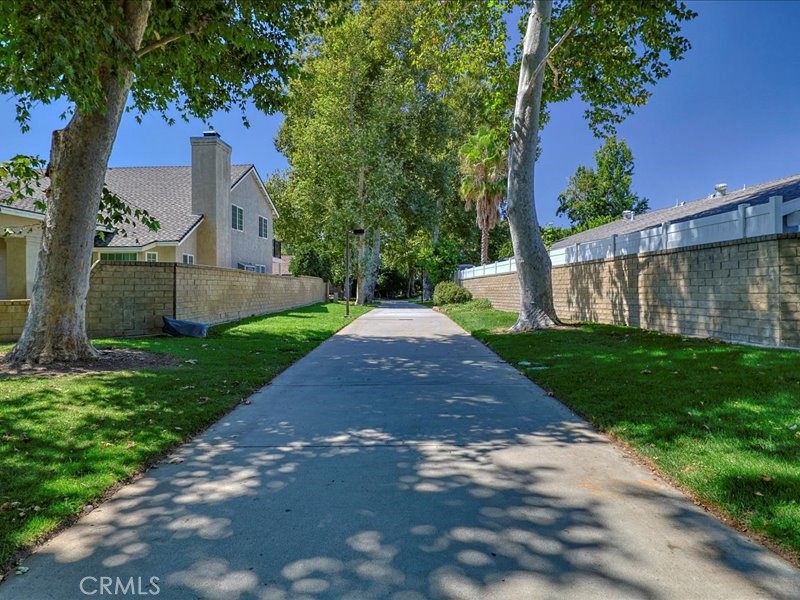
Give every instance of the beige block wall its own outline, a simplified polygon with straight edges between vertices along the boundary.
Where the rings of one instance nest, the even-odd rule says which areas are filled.
[[[285,277],[252,273],[231,269],[173,264],[138,262],[98,262],[92,270],[86,308],[88,334],[93,338],[148,335],[160,333],[163,325],[162,316],[175,316],[179,319],[192,320],[215,324],[326,301],[326,283],[319,278],[307,277]],[[20,334],[28,311],[29,300],[0,300],[0,341],[15,341]]]
[[[150,334],[159,332],[163,324],[162,315],[173,316],[173,279],[174,265],[161,263],[99,262],[94,266],[90,278],[90,287],[86,306],[87,328],[90,337],[133,336]]]
[[[178,265],[176,283],[178,312],[176,318],[215,323],[230,321],[246,317],[326,301],[326,285],[321,279],[312,277],[286,277],[251,273],[239,270]]]
[[[21,333],[25,322],[30,302],[29,300],[0,300],[0,342],[8,342],[15,341]]]
[[[779,269],[778,299],[777,303],[779,312],[780,328],[780,339],[781,345],[792,347],[800,347],[800,238],[779,240],[778,255],[780,265]],[[770,308],[774,303],[774,299],[770,299]]]
[[[717,338],[728,341],[767,345],[800,347],[800,237],[796,234],[784,234],[611,259],[553,267],[553,288],[555,309],[560,318],[570,321],[586,321],[620,324],[689,336]],[[518,310],[518,285],[515,273],[466,280],[462,283],[477,297],[486,297],[500,310]]]
[[[177,264],[149,263],[118,263],[100,262],[93,268],[87,302],[87,326],[90,337],[117,336],[132,336],[159,333],[163,324],[162,316],[174,316],[179,319],[206,322],[214,324],[326,301],[326,285],[321,279],[308,277],[290,278],[251,273],[233,269]]]
[[[470,291],[474,298],[484,298],[489,299],[495,309],[512,312],[518,312],[520,307],[520,292],[518,276],[516,272],[504,274],[480,277],[462,281],[461,285]]]

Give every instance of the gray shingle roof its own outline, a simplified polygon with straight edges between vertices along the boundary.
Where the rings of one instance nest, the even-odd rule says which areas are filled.
[[[687,202],[682,205],[650,211],[636,216],[633,221],[621,219],[565,238],[552,245],[552,250],[574,245],[578,243],[586,243],[606,238],[611,236],[631,233],[658,226],[666,222],[674,223],[735,210],[742,203],[754,205],[768,202],[769,197],[779,195],[786,201],[800,197],[800,174],[771,181],[744,189],[730,192],[724,195]]]
[[[127,228],[128,236],[106,236],[106,247],[138,247],[154,242],[178,242],[202,219],[202,215],[192,214],[191,201],[191,166],[166,166],[162,167],[117,167],[108,169],[106,175],[107,188],[132,207],[143,209],[159,221],[161,228],[156,233],[140,225]],[[255,167],[251,164],[231,166],[231,187]],[[12,208],[41,214],[35,207],[33,197],[12,204]],[[35,197],[44,200],[44,191],[49,185],[49,178],[43,177]],[[0,185],[0,198],[9,197],[8,189]]]

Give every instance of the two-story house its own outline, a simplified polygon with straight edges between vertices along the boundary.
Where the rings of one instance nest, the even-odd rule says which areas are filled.
[[[113,232],[104,232],[96,238],[92,260],[176,262],[232,268],[271,274],[278,244],[273,241],[273,224],[278,213],[253,164],[231,165],[231,147],[221,140],[218,132],[208,131],[201,137],[191,137],[191,166],[109,168],[106,175],[107,188],[132,207],[144,209],[160,222],[160,229],[154,232],[139,224],[128,228],[126,237]],[[0,299],[30,297],[41,238],[41,226],[45,216],[35,206],[35,197],[8,206],[0,204],[0,232],[6,232],[0,239]],[[37,196],[42,201],[48,181],[43,177]],[[0,187],[0,198],[5,191]]]

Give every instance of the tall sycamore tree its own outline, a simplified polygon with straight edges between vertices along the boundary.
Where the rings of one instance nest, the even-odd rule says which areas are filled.
[[[460,150],[461,179],[461,192],[467,212],[474,204],[476,212],[476,223],[481,232],[481,264],[487,264],[489,260],[489,233],[500,221],[500,205],[505,195],[507,175],[507,146],[495,131],[483,126],[467,140]]]
[[[437,35],[418,21],[439,4],[434,0],[395,2],[369,0],[345,6],[340,15],[332,14],[331,26],[305,46],[301,76],[292,79],[289,88],[289,103],[278,143],[292,166],[291,184],[280,199],[294,215],[281,228],[294,243],[317,240],[337,263],[341,261],[345,231],[357,227],[366,229],[357,241],[359,258],[354,266],[357,277],[357,302],[371,302],[379,272],[389,266],[399,267],[407,274],[414,270],[415,256],[427,242],[434,244],[441,231],[446,236],[455,219],[457,226],[467,222],[458,194],[458,151],[465,138],[464,131],[473,127],[472,110],[481,106],[475,98],[481,86],[477,79],[456,87],[457,75],[422,56],[418,27],[422,27],[427,43]],[[420,242],[419,247],[409,243],[413,238]]]
[[[541,119],[547,104],[577,96],[587,104],[586,117],[595,133],[608,133],[638,106],[645,104],[651,94],[651,86],[670,73],[668,61],[680,60],[691,46],[681,34],[681,24],[697,15],[680,0],[643,0],[635,2],[620,2],[616,0],[561,0],[555,4],[550,0],[535,0],[531,3],[522,45],[520,70],[510,137],[507,211],[521,291],[520,313],[512,332],[551,327],[558,322],[554,309],[551,282],[551,261],[543,243],[535,210],[534,189],[535,164]]]
[[[286,196],[302,214],[308,215],[304,227],[329,248],[331,255],[342,256],[347,232],[364,228],[364,234],[353,240],[358,257],[353,265],[357,283],[356,300],[360,305],[372,302],[378,279],[383,238],[398,227],[397,207],[402,176],[402,162],[396,146],[409,119],[407,110],[413,85],[405,75],[401,64],[389,49],[398,31],[380,27],[380,3],[366,2],[351,10],[346,7],[330,15],[330,24],[321,35],[309,40],[302,57],[302,71],[290,81],[286,117],[278,136],[277,145],[287,156],[293,170],[291,193]]]
[[[19,0],[0,4],[0,93],[14,95],[18,120],[24,131],[28,126],[33,105],[65,99],[71,104],[71,117],[66,127],[53,132],[47,175],[49,179],[43,237],[27,321],[9,360],[17,362],[75,361],[97,355],[86,336],[85,303],[89,282],[91,254],[109,158],[126,105],[140,114],[155,110],[170,119],[166,112],[173,105],[179,115],[207,118],[216,110],[245,109],[251,100],[259,110],[270,111],[276,109],[286,77],[293,72],[294,42],[315,15],[312,0],[114,0],[99,2],[94,0]]]

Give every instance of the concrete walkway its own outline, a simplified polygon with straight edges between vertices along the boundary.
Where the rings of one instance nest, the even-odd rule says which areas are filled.
[[[26,563],[31,571],[0,585],[0,599],[33,600],[111,597],[99,585],[135,585],[135,591],[115,597],[153,596],[166,599],[273,600],[291,599],[458,600],[591,598],[704,599],[800,598],[800,572],[713,519],[644,469],[443,316],[418,306],[392,304],[363,316],[283,374],[178,454],[183,463],[161,465],[46,545]]]

